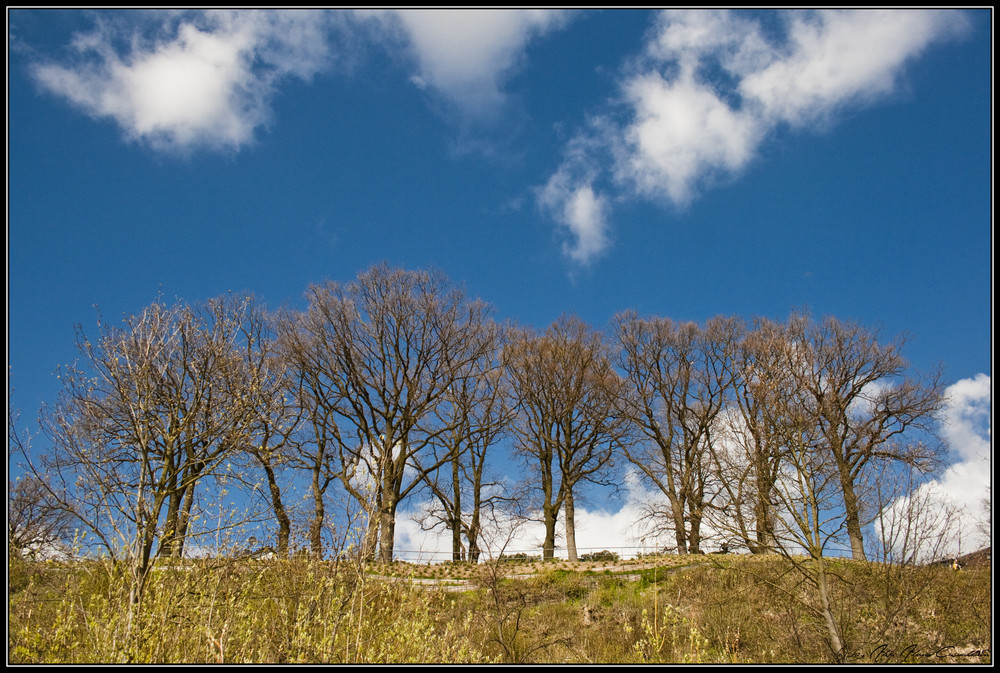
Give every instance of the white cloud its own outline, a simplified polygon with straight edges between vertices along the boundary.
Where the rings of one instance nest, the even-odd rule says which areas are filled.
[[[780,38],[753,15],[726,11],[678,10],[661,12],[641,54],[625,68],[619,116],[608,114],[596,128],[583,131],[571,144],[602,148],[585,156],[573,152],[567,159],[584,181],[562,185],[562,192],[571,195],[584,186],[590,187],[601,174],[609,177],[622,198],[642,198],[684,206],[715,181],[735,178],[753,161],[766,137],[781,125],[797,128],[828,123],[836,112],[846,107],[872,103],[895,90],[903,67],[933,43],[953,37],[964,29],[967,20],[960,12],[919,10],[786,12],[781,15]],[[580,243],[568,247],[568,253],[576,262],[586,262],[604,249],[593,241],[587,245],[575,230]],[[615,156],[610,166],[604,163],[605,152]],[[560,166],[555,175],[567,172]]]
[[[502,87],[521,62],[528,42],[566,24],[574,13],[563,10],[475,10],[322,11],[220,10],[113,14],[101,20],[93,31],[76,35],[70,47],[73,58],[35,64],[32,74],[43,89],[65,98],[91,116],[115,120],[128,138],[162,150],[187,150],[204,147],[237,150],[252,141],[256,130],[270,122],[272,98],[279,82],[290,77],[306,79],[336,63],[349,65],[370,43],[409,54],[414,72],[412,81],[439,94],[466,118],[490,122],[502,111],[506,98]]]
[[[953,462],[940,477],[920,486],[916,493],[897,501],[889,508],[890,516],[905,516],[911,508],[925,511],[925,537],[932,542],[937,540],[938,535],[948,535],[945,548],[938,550],[937,557],[970,552],[990,542],[981,532],[983,517],[983,501],[990,499],[991,467],[991,378],[985,374],[979,374],[974,378],[958,381],[946,390],[946,407],[941,426],[941,434],[947,445]],[[954,520],[947,520],[942,514],[950,510],[955,512]],[[949,530],[942,529],[947,523]]]
[[[992,473],[991,416],[991,380],[988,374],[978,374],[975,378],[960,380],[946,390],[947,406],[942,427],[942,433],[955,461],[945,472],[937,483],[945,499],[963,509],[962,530],[975,531],[977,519],[981,518],[983,500],[988,499]]]
[[[665,197],[677,204],[689,203],[697,182],[717,171],[727,174],[742,169],[751,158],[758,141],[760,123],[750,115],[734,110],[708,86],[697,83],[688,71],[671,83],[654,71],[637,77],[625,84],[625,95],[635,114],[634,121],[622,131],[628,152],[624,162],[616,168],[618,180],[630,183],[639,194],[654,199]]]
[[[947,405],[941,431],[949,445],[961,461],[976,461],[986,459],[990,457],[991,380],[989,375],[980,372],[976,377],[959,381],[948,388],[946,392]]]
[[[505,97],[502,88],[505,80],[522,60],[526,46],[532,39],[564,26],[572,14],[564,10],[397,10],[390,15],[400,23],[416,62],[416,73],[412,79],[418,85],[432,88],[442,94],[464,114],[479,118],[490,118],[504,105]]]
[[[572,259],[585,265],[608,246],[606,212],[608,208],[605,198],[596,193],[591,185],[576,183],[564,172],[559,172],[551,178],[540,194],[540,203],[554,218],[568,229],[572,239],[564,244],[563,251]]]
[[[613,551],[623,558],[633,557],[638,553],[650,553],[673,545],[674,539],[665,540],[651,532],[648,523],[644,520],[649,506],[666,507],[666,498],[661,492],[645,489],[635,469],[626,471],[625,482],[626,499],[621,508],[615,511],[597,509],[593,510],[577,506],[576,511],[576,541],[580,555],[604,550]]]
[[[284,77],[309,78],[328,63],[329,53],[324,16],[310,13],[270,11],[214,11],[156,16],[159,37],[152,39],[141,36],[139,24],[124,28],[119,24],[102,23],[91,33],[77,35],[72,44],[76,59],[71,63],[36,63],[32,73],[43,88],[66,99],[94,117],[113,119],[130,139],[149,144],[156,149],[181,151],[202,146],[237,149],[252,141],[255,129],[268,123],[275,84]],[[130,47],[123,54],[114,45],[124,39]]]
[[[740,85],[741,93],[759,107],[761,116],[776,122],[783,121],[799,125],[823,116],[840,106],[874,99],[893,91],[902,66],[936,41],[953,36],[964,24],[963,15],[954,12],[910,11],[887,10],[879,11],[863,10],[791,14],[788,45],[776,59],[765,67],[746,76]]]
[[[635,471],[629,471],[625,477],[626,500],[618,510],[588,509],[578,504],[575,511],[576,541],[579,555],[605,550],[613,551],[623,558],[634,557],[639,551],[652,551],[665,546],[652,537],[647,538],[648,531],[642,520],[647,506],[665,500],[663,495],[645,489]],[[422,530],[417,520],[432,507],[426,502],[413,505],[409,510],[398,515],[395,530],[395,547],[402,559],[418,562],[439,562],[451,559],[451,533],[442,527],[431,531]],[[524,553],[534,556],[541,556],[544,537],[544,525],[538,521],[515,521],[507,519],[484,529],[481,544],[485,558],[495,558],[502,554]],[[566,558],[564,512],[560,511],[557,529],[556,558]]]

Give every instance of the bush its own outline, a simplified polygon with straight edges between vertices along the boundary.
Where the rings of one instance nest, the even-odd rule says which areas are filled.
[[[579,560],[585,562],[610,562],[614,563],[618,562],[620,558],[618,554],[607,550],[601,550],[603,551],[586,554],[579,557]]]

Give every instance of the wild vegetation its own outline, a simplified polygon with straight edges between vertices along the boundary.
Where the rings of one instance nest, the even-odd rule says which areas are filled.
[[[267,311],[251,297],[226,296],[197,305],[156,302],[117,326],[100,320],[95,338],[78,329],[79,362],[60,371],[61,396],[40,412],[41,446],[19,431],[9,412],[8,455],[21,474],[9,481],[8,545],[11,550],[10,657],[18,661],[828,661],[873,661],[876,648],[897,660],[930,655],[930,646],[982,649],[990,638],[968,613],[989,609],[989,580],[979,571],[950,575],[926,564],[948,551],[957,519],[922,487],[943,468],[946,447],[932,434],[943,403],[940,374],[914,374],[901,353],[905,341],[850,322],[795,313],[784,322],[719,316],[700,325],[622,312],[606,334],[567,314],[542,331],[497,321],[489,304],[469,298],[441,274],[377,266],[348,282],[311,286],[305,310]],[[626,570],[611,551],[577,554],[574,502],[589,485],[618,486],[627,468],[653,493],[642,521],[651,542],[691,568],[674,572],[674,562]],[[422,497],[421,525],[450,532],[452,561],[422,579],[452,581],[437,591],[411,585],[420,568],[396,569],[396,522],[403,504]],[[528,521],[543,524],[540,567],[510,544]],[[952,599],[960,583],[985,602],[962,606]],[[750,558],[704,555],[712,548],[750,552]],[[601,578],[577,562],[606,564]],[[560,534],[568,561],[554,559]],[[934,630],[928,619],[957,624]]]
[[[422,568],[400,563],[367,567],[305,558],[264,561],[204,560],[157,564],[140,604],[130,604],[128,575],[109,561],[42,562],[11,558],[8,657],[10,663],[638,663],[785,663],[812,662],[893,663],[991,663],[990,567],[954,569],[944,565],[904,567],[841,559],[830,562],[832,600],[843,643],[840,655],[832,650],[814,600],[778,556],[692,555],[635,560],[608,570],[606,562],[462,563]],[[436,583],[416,583],[419,576],[438,578]]]

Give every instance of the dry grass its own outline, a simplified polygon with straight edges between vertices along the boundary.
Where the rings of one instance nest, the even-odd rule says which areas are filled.
[[[647,558],[636,562],[445,564],[430,567],[399,563],[366,568],[307,561],[215,561],[157,570],[140,605],[128,605],[126,579],[112,566],[102,562],[40,563],[9,560],[9,663],[634,663],[646,662],[761,663],[831,662],[832,658],[807,588],[776,558],[708,556]],[[989,663],[991,597],[989,568],[954,571],[943,567],[905,568],[836,561],[835,605],[851,661],[874,663]],[[432,577],[458,591],[409,581]]]

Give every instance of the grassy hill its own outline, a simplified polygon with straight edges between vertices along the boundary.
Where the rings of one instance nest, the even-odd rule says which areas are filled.
[[[621,562],[561,562],[359,566],[345,562],[204,560],[156,569],[140,604],[129,604],[127,570],[97,561],[35,562],[10,559],[8,663],[519,663],[641,663],[648,662],[761,663],[833,662],[810,584],[779,556],[711,555],[660,557]],[[957,571],[943,565],[904,567],[831,559],[833,602],[849,662],[878,663],[989,663],[991,659],[991,573],[989,565],[969,566]]]

